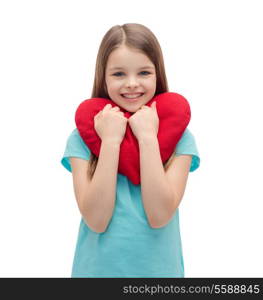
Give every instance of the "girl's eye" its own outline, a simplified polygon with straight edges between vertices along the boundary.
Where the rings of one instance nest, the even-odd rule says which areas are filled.
[[[146,75],[151,74],[147,71],[143,71],[140,73],[148,73],[143,75]]]
[[[114,73],[113,76],[117,76],[118,77],[122,75],[123,74],[125,73],[121,72],[116,72],[118,73]],[[147,71],[143,71],[139,74],[146,75],[150,74],[151,73]]]
[[[115,76],[119,77],[120,74],[123,74],[123,72],[116,72],[118,73],[114,73],[113,76]]]

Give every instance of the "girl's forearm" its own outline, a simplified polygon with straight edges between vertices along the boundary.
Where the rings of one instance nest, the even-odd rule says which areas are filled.
[[[96,229],[97,232],[103,232],[105,231],[112,216],[114,210],[116,194],[117,171],[118,169],[119,157],[120,145],[117,143],[109,141],[102,141],[97,166],[88,188],[85,198],[83,202],[83,209],[84,215],[92,227]]]
[[[159,147],[158,139],[154,136],[148,136],[138,141],[140,150],[140,170],[141,184],[142,198],[146,214],[149,222],[152,227],[160,227],[168,222],[170,218],[172,210],[173,194],[165,177],[165,172],[162,163]]]

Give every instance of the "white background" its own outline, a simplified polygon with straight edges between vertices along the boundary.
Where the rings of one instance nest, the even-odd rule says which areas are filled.
[[[75,127],[74,113],[80,102],[90,97],[93,83],[96,57],[99,45],[106,31],[114,25],[128,23],[141,23],[152,30],[160,42],[163,52],[170,91],[180,93],[188,99],[193,114],[188,128],[195,136],[201,159],[200,169],[189,175],[188,185],[180,209],[180,220],[186,277],[263,277],[262,204],[262,161],[263,145],[262,141],[263,61],[262,29],[263,25],[261,1],[222,0],[176,1],[98,1],[32,1],[1,1],[0,8],[1,52],[0,59],[1,107],[0,111],[1,133],[0,248],[0,277],[70,277],[72,263],[78,231],[80,216],[74,196],[71,174],[60,163],[69,135]]]

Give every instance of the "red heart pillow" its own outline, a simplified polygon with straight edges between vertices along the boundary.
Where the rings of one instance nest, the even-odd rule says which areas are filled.
[[[170,157],[174,151],[177,144],[190,121],[191,114],[190,107],[186,99],[178,93],[165,92],[154,97],[145,105],[149,106],[156,100],[156,107],[159,119],[159,128],[157,138],[158,138],[161,157],[163,163],[165,163]],[[112,100],[101,98],[91,98],[93,99],[84,100],[78,107],[75,114],[75,122],[80,135],[90,150],[98,157],[100,152],[101,140],[97,134],[94,127],[94,116],[103,109],[106,104],[110,103],[113,107],[117,106]],[[120,147],[120,150],[118,172],[126,176],[131,180],[133,184],[140,184],[140,173],[139,148],[137,140],[128,123],[127,125],[126,132]],[[120,111],[124,112],[124,115],[128,120],[132,113],[128,112],[120,107]]]

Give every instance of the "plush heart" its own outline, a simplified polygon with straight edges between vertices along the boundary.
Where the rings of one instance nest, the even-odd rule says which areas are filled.
[[[190,121],[191,113],[188,101],[180,94],[169,92],[165,92],[154,97],[145,105],[149,106],[156,100],[156,107],[159,120],[159,128],[157,137],[158,139],[161,158],[164,164],[170,157],[174,151],[177,144]],[[101,98],[91,98],[83,101],[78,107],[75,114],[75,122],[80,135],[90,150],[98,157],[100,152],[101,140],[97,134],[94,127],[94,116],[103,109],[106,104],[110,103],[113,107],[117,106],[112,100]],[[139,148],[138,142],[131,129],[128,123],[127,124],[126,132],[120,147],[120,149],[118,172],[128,177],[133,184],[140,184],[140,171]],[[124,116],[128,119],[133,114],[120,107],[120,111],[124,112]]]

